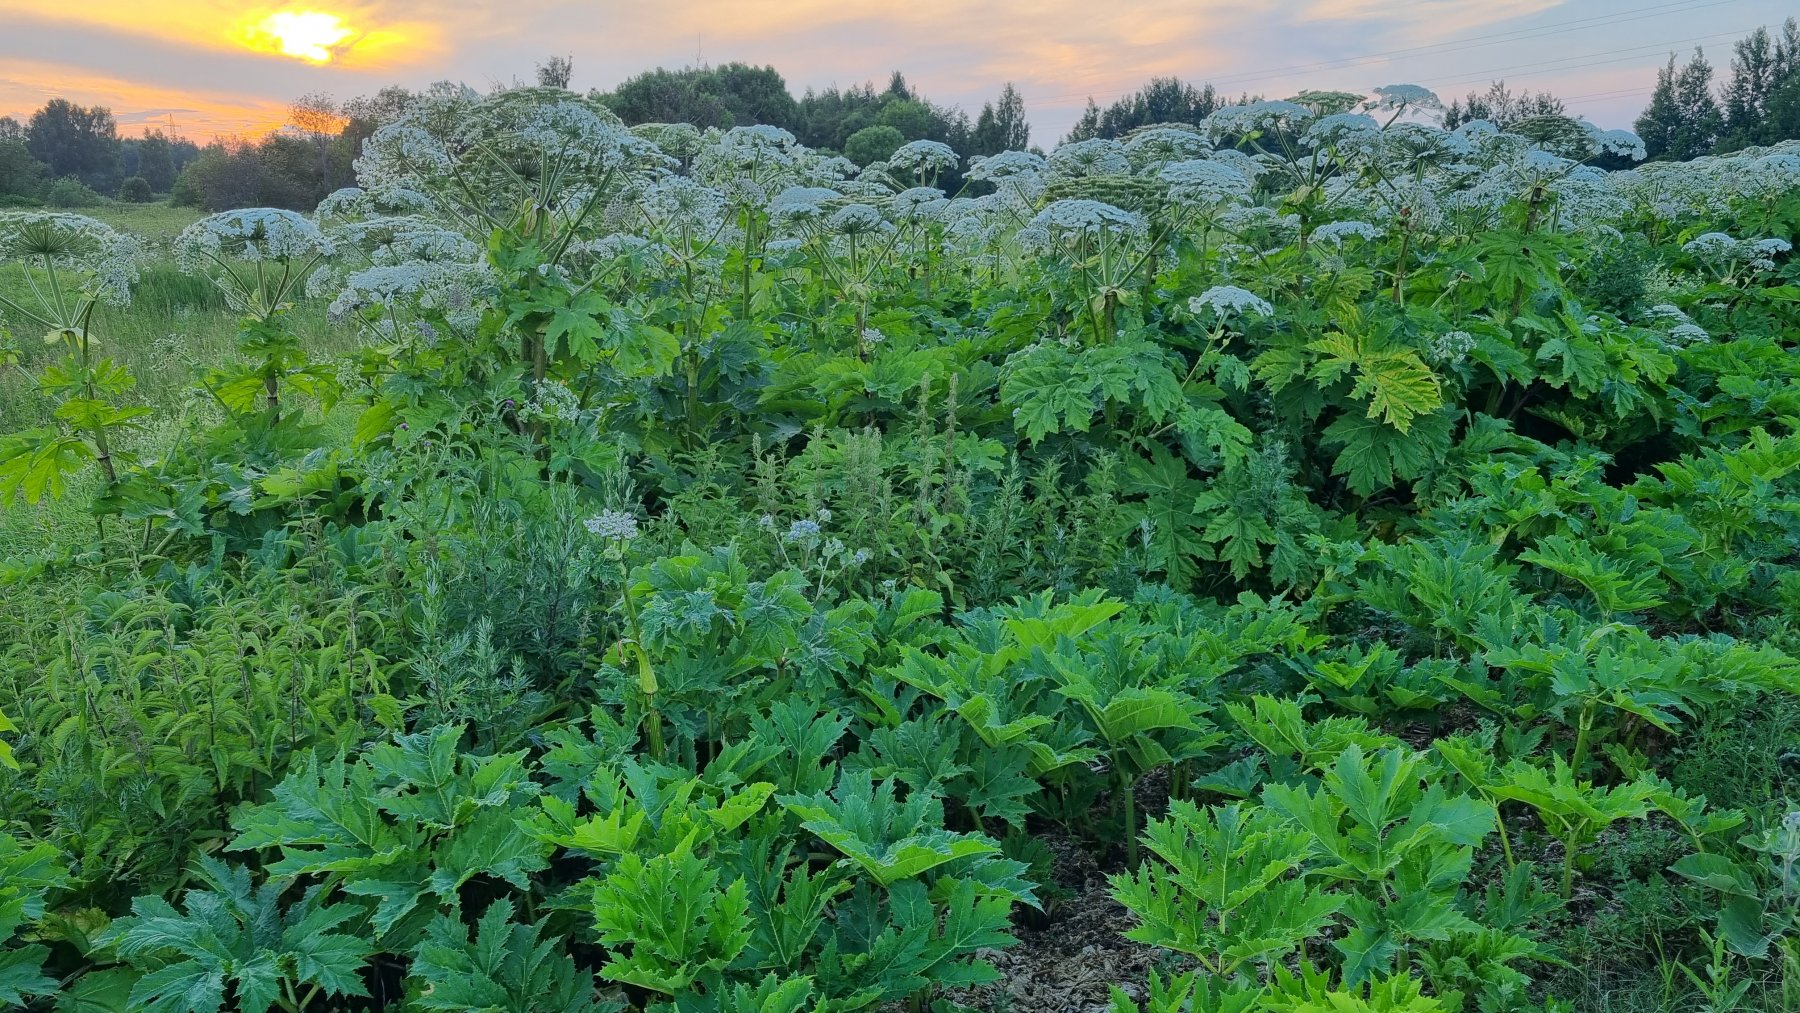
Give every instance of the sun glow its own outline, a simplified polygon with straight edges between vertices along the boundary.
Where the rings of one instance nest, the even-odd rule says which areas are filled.
[[[269,15],[250,29],[249,40],[253,47],[317,63],[330,63],[346,43],[357,34],[338,16],[314,11],[281,11]]]

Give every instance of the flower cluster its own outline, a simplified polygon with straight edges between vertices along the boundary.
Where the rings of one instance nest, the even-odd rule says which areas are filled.
[[[1058,175],[1072,178],[1129,174],[1132,170],[1131,161],[1123,144],[1118,141],[1104,138],[1093,138],[1060,145],[1052,152],[1048,161],[1049,170]]]
[[[1462,362],[1477,346],[1477,340],[1468,331],[1454,330],[1435,336],[1428,344],[1425,357],[1431,362],[1438,365],[1452,365]]]
[[[83,276],[90,296],[111,305],[124,305],[130,302],[132,284],[136,282],[143,253],[142,243],[92,218],[76,214],[57,212],[0,211],[0,262],[15,261]]]
[[[607,510],[583,522],[589,533],[609,540],[628,541],[635,539],[639,534],[638,520],[631,513],[617,510]]]
[[[1047,206],[1032,219],[1031,224],[1053,235],[1081,234],[1086,235],[1112,234],[1135,237],[1145,235],[1149,227],[1142,216],[1097,200],[1070,198],[1055,201]]]
[[[1213,286],[1197,296],[1191,297],[1188,304],[1190,311],[1198,315],[1210,311],[1221,318],[1235,315],[1272,316],[1275,311],[1269,302],[1240,287],[1228,285]]]
[[[202,271],[228,260],[255,262],[313,261],[328,256],[334,251],[334,245],[310,218],[289,210],[272,208],[250,208],[219,213],[202,219],[183,230],[174,242],[180,265],[187,270]]]
[[[960,160],[955,151],[948,145],[941,142],[929,140],[914,140],[903,145],[887,159],[890,168],[910,172],[920,179],[931,179],[946,171],[954,170],[959,166]]]
[[[1162,166],[1158,172],[1158,178],[1168,186],[1171,199],[1181,203],[1215,206],[1229,202],[1248,199],[1253,186],[1252,180],[1238,169],[1215,159],[1194,159],[1175,162]]]

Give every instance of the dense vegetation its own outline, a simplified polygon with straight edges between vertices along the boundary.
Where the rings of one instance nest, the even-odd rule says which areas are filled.
[[[861,168],[775,127],[624,126],[604,102],[552,87],[416,95],[362,146],[357,181],[306,216],[269,207],[220,213],[159,241],[69,213],[0,213],[0,297],[10,329],[0,602],[0,1001],[60,1009],[800,1011],[1006,1009],[1049,981],[1050,1008],[1303,1013],[1791,1008],[1800,1000],[1800,814],[1794,814],[1800,596],[1799,146],[1605,173],[1588,162],[1645,156],[1637,137],[1557,117],[1434,128],[1430,93],[1399,87],[1214,108],[1201,123],[965,160],[943,142],[916,140]],[[195,351],[193,337],[229,311],[233,346]],[[1098,952],[1124,955],[1096,980],[1058,977]],[[1097,921],[1104,933],[1063,957],[1059,940]]]

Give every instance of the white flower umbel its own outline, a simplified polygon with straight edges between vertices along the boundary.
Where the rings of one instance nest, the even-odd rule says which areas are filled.
[[[75,327],[83,304],[102,303],[119,306],[128,305],[144,251],[139,241],[91,218],[71,213],[0,211],[0,263],[17,263],[24,274],[24,288],[9,295],[7,287],[0,287],[0,308],[51,330]]]
[[[271,315],[312,274],[313,268],[335,251],[332,243],[311,219],[292,211],[273,208],[249,208],[212,215],[186,227],[174,242],[178,263],[186,270],[204,275],[216,283],[237,310],[259,316]]]
[[[1201,294],[1190,298],[1189,310],[1198,315],[1209,311],[1221,318],[1232,316],[1272,316],[1275,311],[1269,302],[1240,287],[1228,285],[1212,286]]]
[[[1140,237],[1147,233],[1147,223],[1142,216],[1103,202],[1089,199],[1072,198],[1055,201],[1046,207],[1033,218],[1031,224],[1047,231],[1053,235],[1065,235],[1073,233],[1090,236],[1106,234]]]
[[[639,527],[636,518],[630,513],[617,510],[607,510],[583,522],[590,533],[603,538],[619,541],[631,541],[639,535]]]
[[[1310,237],[1311,242],[1318,244],[1341,245],[1346,238],[1354,237],[1367,241],[1377,241],[1383,236],[1384,230],[1378,226],[1366,222],[1350,220],[1324,224],[1314,229]]]
[[[1150,127],[1133,132],[1124,142],[1124,149],[1134,168],[1140,172],[1151,172],[1169,164],[1199,157],[1211,149],[1211,143],[1197,129],[1172,127]]]
[[[890,169],[907,172],[920,182],[936,181],[944,172],[956,169],[960,163],[959,157],[949,145],[930,140],[916,140],[904,144],[887,159]]]
[[[1130,174],[1132,167],[1123,145],[1119,141],[1102,138],[1092,138],[1061,145],[1051,153],[1048,164],[1052,174],[1073,178]]]
[[[1224,204],[1249,199],[1253,185],[1252,180],[1237,169],[1220,161],[1209,159],[1194,159],[1165,164],[1156,176],[1168,186],[1170,199],[1178,203],[1215,207]]]
[[[1442,103],[1434,91],[1415,84],[1396,84],[1374,88],[1376,99],[1373,104],[1374,108],[1386,110],[1422,109],[1442,109]]]

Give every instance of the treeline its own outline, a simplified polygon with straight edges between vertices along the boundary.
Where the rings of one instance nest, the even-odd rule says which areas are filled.
[[[1028,148],[1031,138],[1023,98],[1010,83],[974,117],[957,107],[935,104],[914,90],[897,70],[879,91],[873,82],[844,88],[809,89],[796,99],[774,67],[730,63],[722,66],[650,71],[630,78],[611,91],[592,93],[629,124],[686,122],[705,128],[765,124],[785,128],[809,147],[840,153],[861,165],[886,158],[905,142],[928,139],[946,144],[965,157]],[[540,83],[556,83],[559,76],[566,78],[567,61],[555,61],[540,68]]]
[[[12,117],[0,117],[0,207],[45,204],[61,207],[88,207],[108,198],[137,202],[166,198],[177,204],[212,210],[261,205],[309,210],[330,192],[354,181],[352,162],[364,139],[382,124],[396,117],[415,96],[402,88],[391,88],[340,104],[323,95],[306,96],[291,104],[286,125],[258,139],[229,138],[202,145],[160,129],[146,129],[139,138],[121,138],[112,112],[101,106],[84,107],[62,99],[53,99],[22,123]]]
[[[171,191],[179,174],[201,151],[194,143],[159,129],[146,129],[139,138],[121,138],[112,112],[101,106],[84,107],[63,99],[52,99],[22,123],[12,117],[0,117],[0,206],[46,203],[69,207],[92,205],[107,197],[144,201]]]
[[[1652,159],[1686,160],[1710,154],[1722,154],[1800,137],[1800,23],[1789,17],[1777,36],[1762,28],[1735,43],[1728,80],[1716,86],[1713,67],[1698,46],[1687,64],[1678,66],[1675,55],[1660,72],[1650,103],[1634,124]]]

